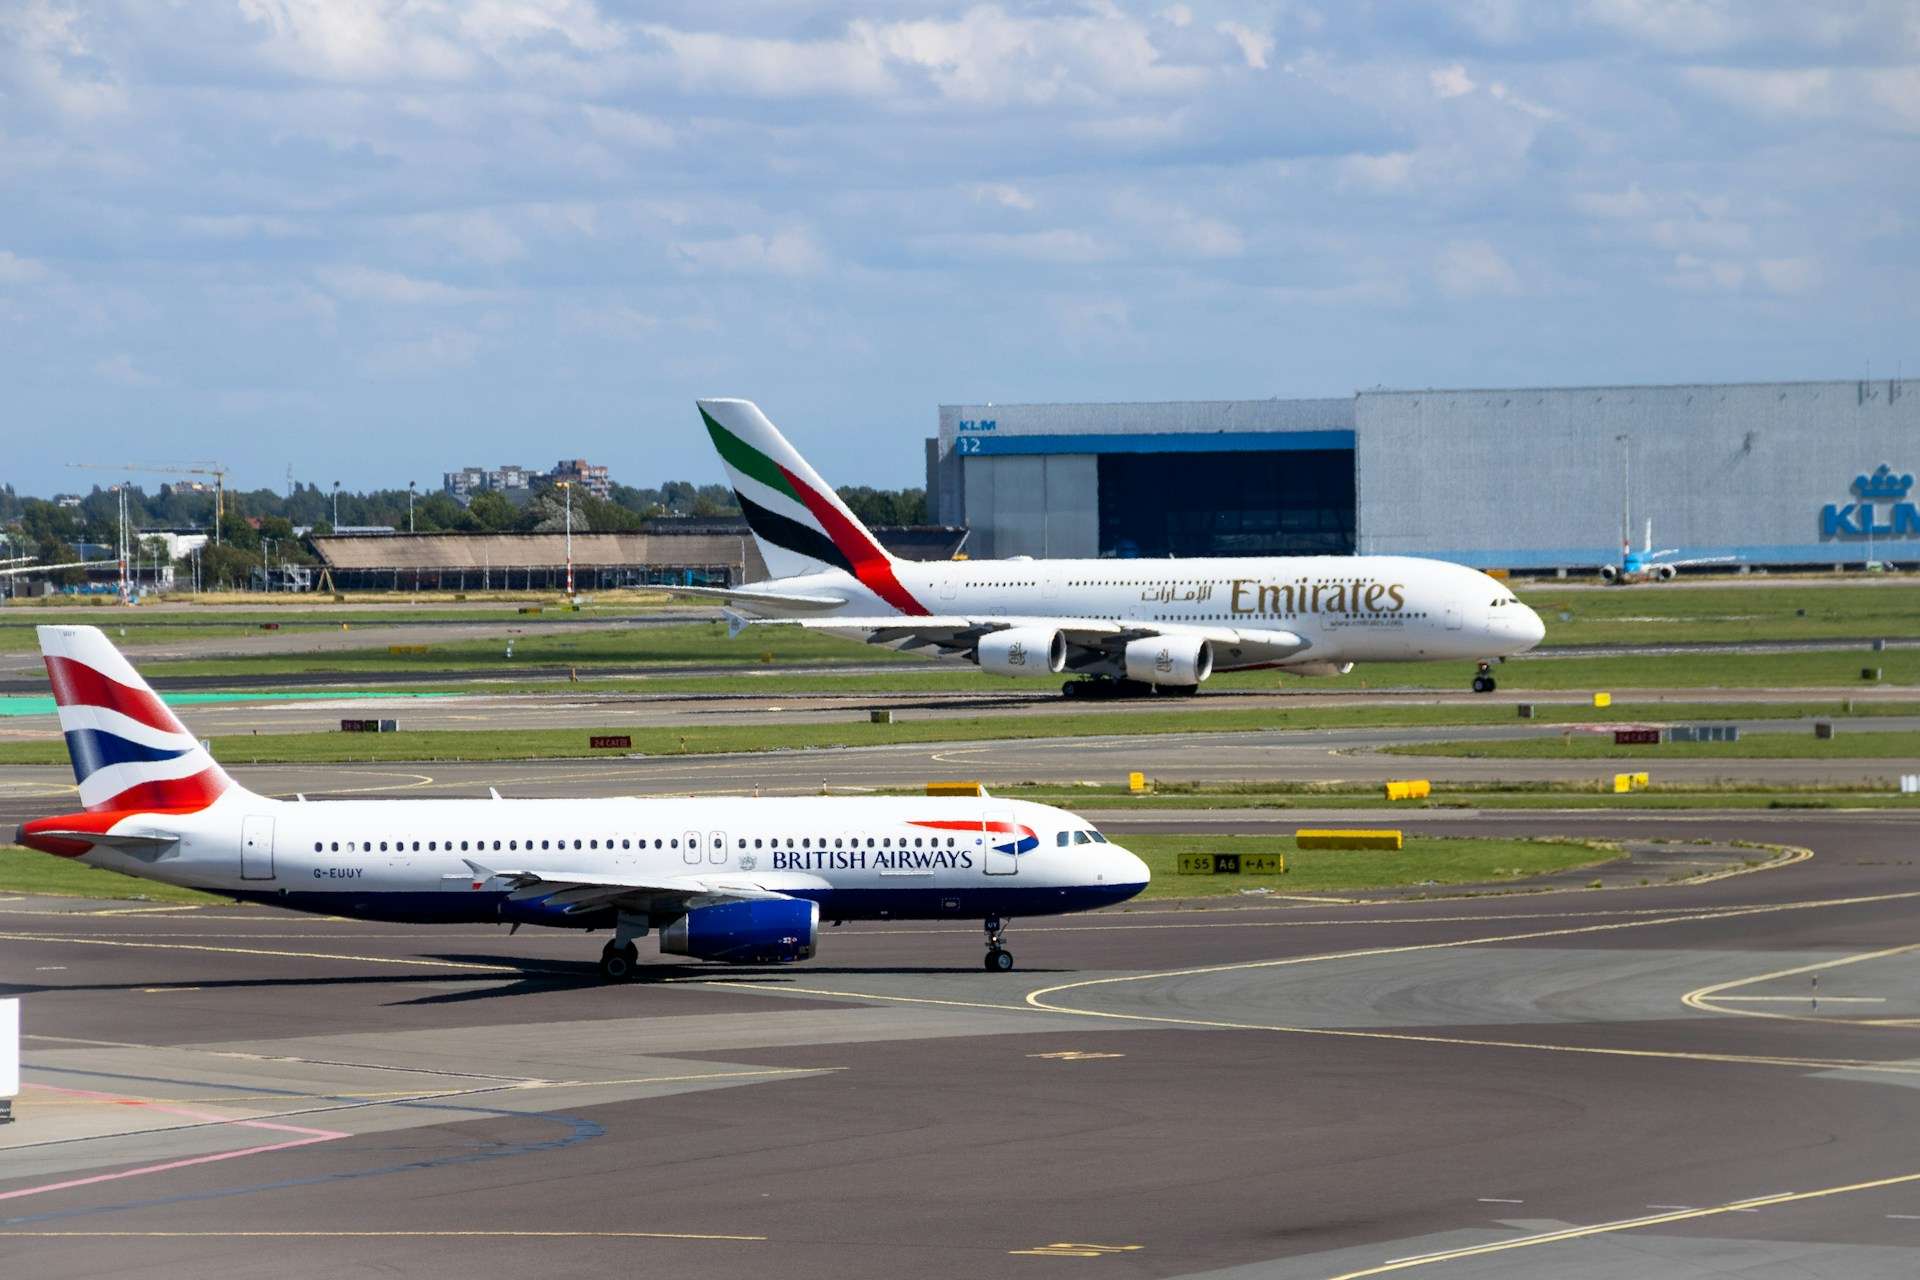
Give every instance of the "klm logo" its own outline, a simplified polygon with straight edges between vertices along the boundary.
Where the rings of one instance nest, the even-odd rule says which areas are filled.
[[[1895,474],[1890,465],[1882,463],[1874,472],[1857,476],[1850,488],[1857,501],[1840,504],[1826,504],[1821,513],[1821,538],[1826,539],[1863,539],[1871,537],[1920,537],[1920,509],[1906,499],[1914,483],[1913,474]],[[1883,508],[1887,517],[1880,519]]]
[[[980,420],[959,420],[957,424],[957,430],[963,432],[985,432],[997,430],[997,419],[982,419]]]

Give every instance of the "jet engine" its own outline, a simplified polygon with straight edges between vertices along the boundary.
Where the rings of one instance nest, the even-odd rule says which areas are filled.
[[[817,944],[819,904],[801,899],[782,898],[729,903],[695,908],[659,931],[661,953],[733,963],[756,964],[784,963],[812,958]]]
[[[1211,675],[1213,667],[1212,647],[1208,641],[1200,637],[1163,635],[1135,640],[1125,645],[1124,656],[1125,676],[1132,681],[1163,686],[1196,686]]]
[[[1612,583],[1620,577],[1620,568],[1616,565],[1609,563],[1599,566],[1599,575],[1603,582]]]
[[[1066,641],[1061,631],[1029,627],[1004,629],[983,635],[977,643],[977,660],[981,669],[1000,675],[1042,677],[1062,672],[1066,661]]]
[[[1346,675],[1352,670],[1354,664],[1350,662],[1339,663],[1324,660],[1285,665],[1281,669],[1296,676],[1307,677],[1330,677]]]
[[[1677,567],[1670,564],[1659,564],[1654,567],[1653,576],[1658,581],[1670,581],[1677,577]]]

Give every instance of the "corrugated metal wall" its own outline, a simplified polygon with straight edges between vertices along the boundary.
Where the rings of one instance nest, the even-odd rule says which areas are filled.
[[[1865,539],[1822,537],[1822,507],[1853,500],[1848,486],[1883,462],[1911,472],[1920,461],[1920,399],[1899,383],[1883,381],[1522,390],[1361,393],[1356,399],[1360,551],[1430,554],[1490,567],[1586,567],[1618,556],[1621,523],[1624,448],[1630,455],[1632,540],[1638,549],[1651,515],[1654,545],[1700,555],[1739,555],[1756,564],[1833,562],[1866,558]],[[1920,554],[1920,538],[1880,542],[1875,555]]]

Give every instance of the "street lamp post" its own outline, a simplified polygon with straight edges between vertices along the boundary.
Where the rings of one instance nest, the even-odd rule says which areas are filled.
[[[566,595],[570,602],[575,597],[575,581],[571,537],[571,482],[563,481],[559,483],[565,492],[565,544],[566,566]]]
[[[270,549],[274,540],[262,537],[261,541],[262,549],[263,591],[270,593],[272,589],[270,559]]]
[[[1631,536],[1630,497],[1631,490],[1630,477],[1630,439],[1625,433],[1615,436],[1616,442],[1621,445],[1623,473],[1622,504],[1622,563],[1624,567],[1626,555],[1630,554]]]
[[[409,529],[410,536],[415,532],[414,505],[416,490],[416,483],[413,479],[408,482],[408,507]]]

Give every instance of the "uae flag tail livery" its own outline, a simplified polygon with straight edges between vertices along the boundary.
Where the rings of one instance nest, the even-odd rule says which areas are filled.
[[[771,576],[781,580],[836,569],[846,572],[895,609],[908,614],[923,614],[927,609],[898,582],[892,557],[753,402],[738,399],[699,400],[701,418],[722,460],[736,496]]]
[[[21,842],[48,852],[79,854],[89,846],[51,834],[57,831],[106,831],[122,818],[135,813],[191,813],[207,808],[236,785],[98,628],[83,626],[39,626],[37,630],[84,813],[38,820],[21,827]]]

